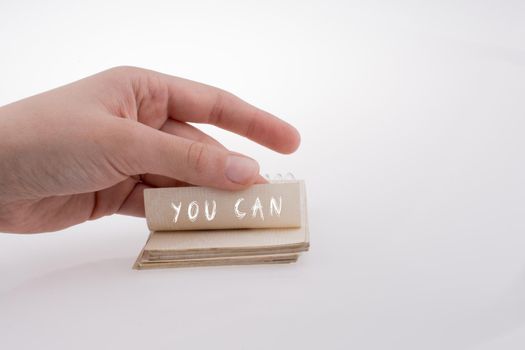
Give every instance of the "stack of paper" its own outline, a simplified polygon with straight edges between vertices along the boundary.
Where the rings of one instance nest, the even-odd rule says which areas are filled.
[[[278,183],[255,185],[244,191],[232,192],[200,187],[161,188],[144,190],[146,217],[151,234],[134,267],[138,269],[160,267],[281,263],[295,262],[300,252],[308,250],[309,246],[305,187],[303,181],[283,181]]]

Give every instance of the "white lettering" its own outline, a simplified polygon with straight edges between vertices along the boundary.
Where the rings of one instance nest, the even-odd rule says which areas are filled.
[[[252,208],[252,217],[255,218],[256,216],[257,211],[259,211],[261,219],[264,220],[264,216],[261,203],[259,197],[256,197],[256,199]]]
[[[276,199],[272,196],[270,202],[270,214],[272,217],[275,209],[277,216],[280,216],[282,207],[282,197],[279,197],[279,205],[277,208],[277,203]]]
[[[175,215],[172,222],[177,223],[181,208],[182,204],[180,201],[178,206],[176,205],[172,201],[171,205],[172,207],[175,211]]]
[[[242,201],[244,201],[244,198],[240,198],[236,201],[235,205],[234,210],[237,217],[237,218],[242,219],[246,216],[246,213],[239,210],[239,206]]]
[[[188,207],[188,216],[189,220],[193,222],[196,221],[197,217],[199,213],[199,207],[197,202],[195,201],[194,201],[190,203]]]
[[[214,200],[212,201],[213,205],[212,212],[210,216],[208,202],[206,199],[205,204],[205,211],[206,219],[209,221],[213,220],[215,218],[216,214],[216,201]]]

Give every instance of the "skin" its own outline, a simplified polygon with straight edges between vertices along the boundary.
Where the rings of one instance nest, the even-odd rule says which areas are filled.
[[[144,216],[143,190],[150,187],[193,185],[207,186],[229,190],[240,190],[263,181],[256,161],[233,151],[228,150],[218,142],[188,123],[209,123],[244,136],[258,143],[281,153],[291,153],[299,147],[300,137],[296,129],[278,118],[247,103],[228,92],[199,83],[135,67],[116,67],[65,86],[11,104],[0,108],[0,231],[22,233],[50,232],[115,213],[136,216]]]

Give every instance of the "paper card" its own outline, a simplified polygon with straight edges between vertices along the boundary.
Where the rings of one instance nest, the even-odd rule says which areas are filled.
[[[255,185],[246,190],[240,191],[226,191],[202,187],[190,187],[147,189],[144,192],[146,216],[149,229],[153,231],[204,230],[228,229],[263,228],[289,228],[301,226],[301,191],[304,185],[301,181]]]
[[[170,268],[168,267],[188,267],[211,266],[238,265],[267,264],[282,264],[295,262],[298,258],[298,254],[275,254],[273,255],[247,256],[235,257],[212,258],[206,259],[181,260],[161,261],[145,261],[137,260],[134,266],[135,269]]]

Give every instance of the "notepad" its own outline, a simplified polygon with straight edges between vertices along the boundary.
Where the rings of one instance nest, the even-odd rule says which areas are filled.
[[[294,180],[255,185],[244,191],[226,191],[202,187],[185,187],[148,189],[144,190],[146,217],[150,235],[134,266],[137,269],[171,267],[290,263],[297,261],[299,254],[309,249],[309,237],[307,217],[305,182]]]

